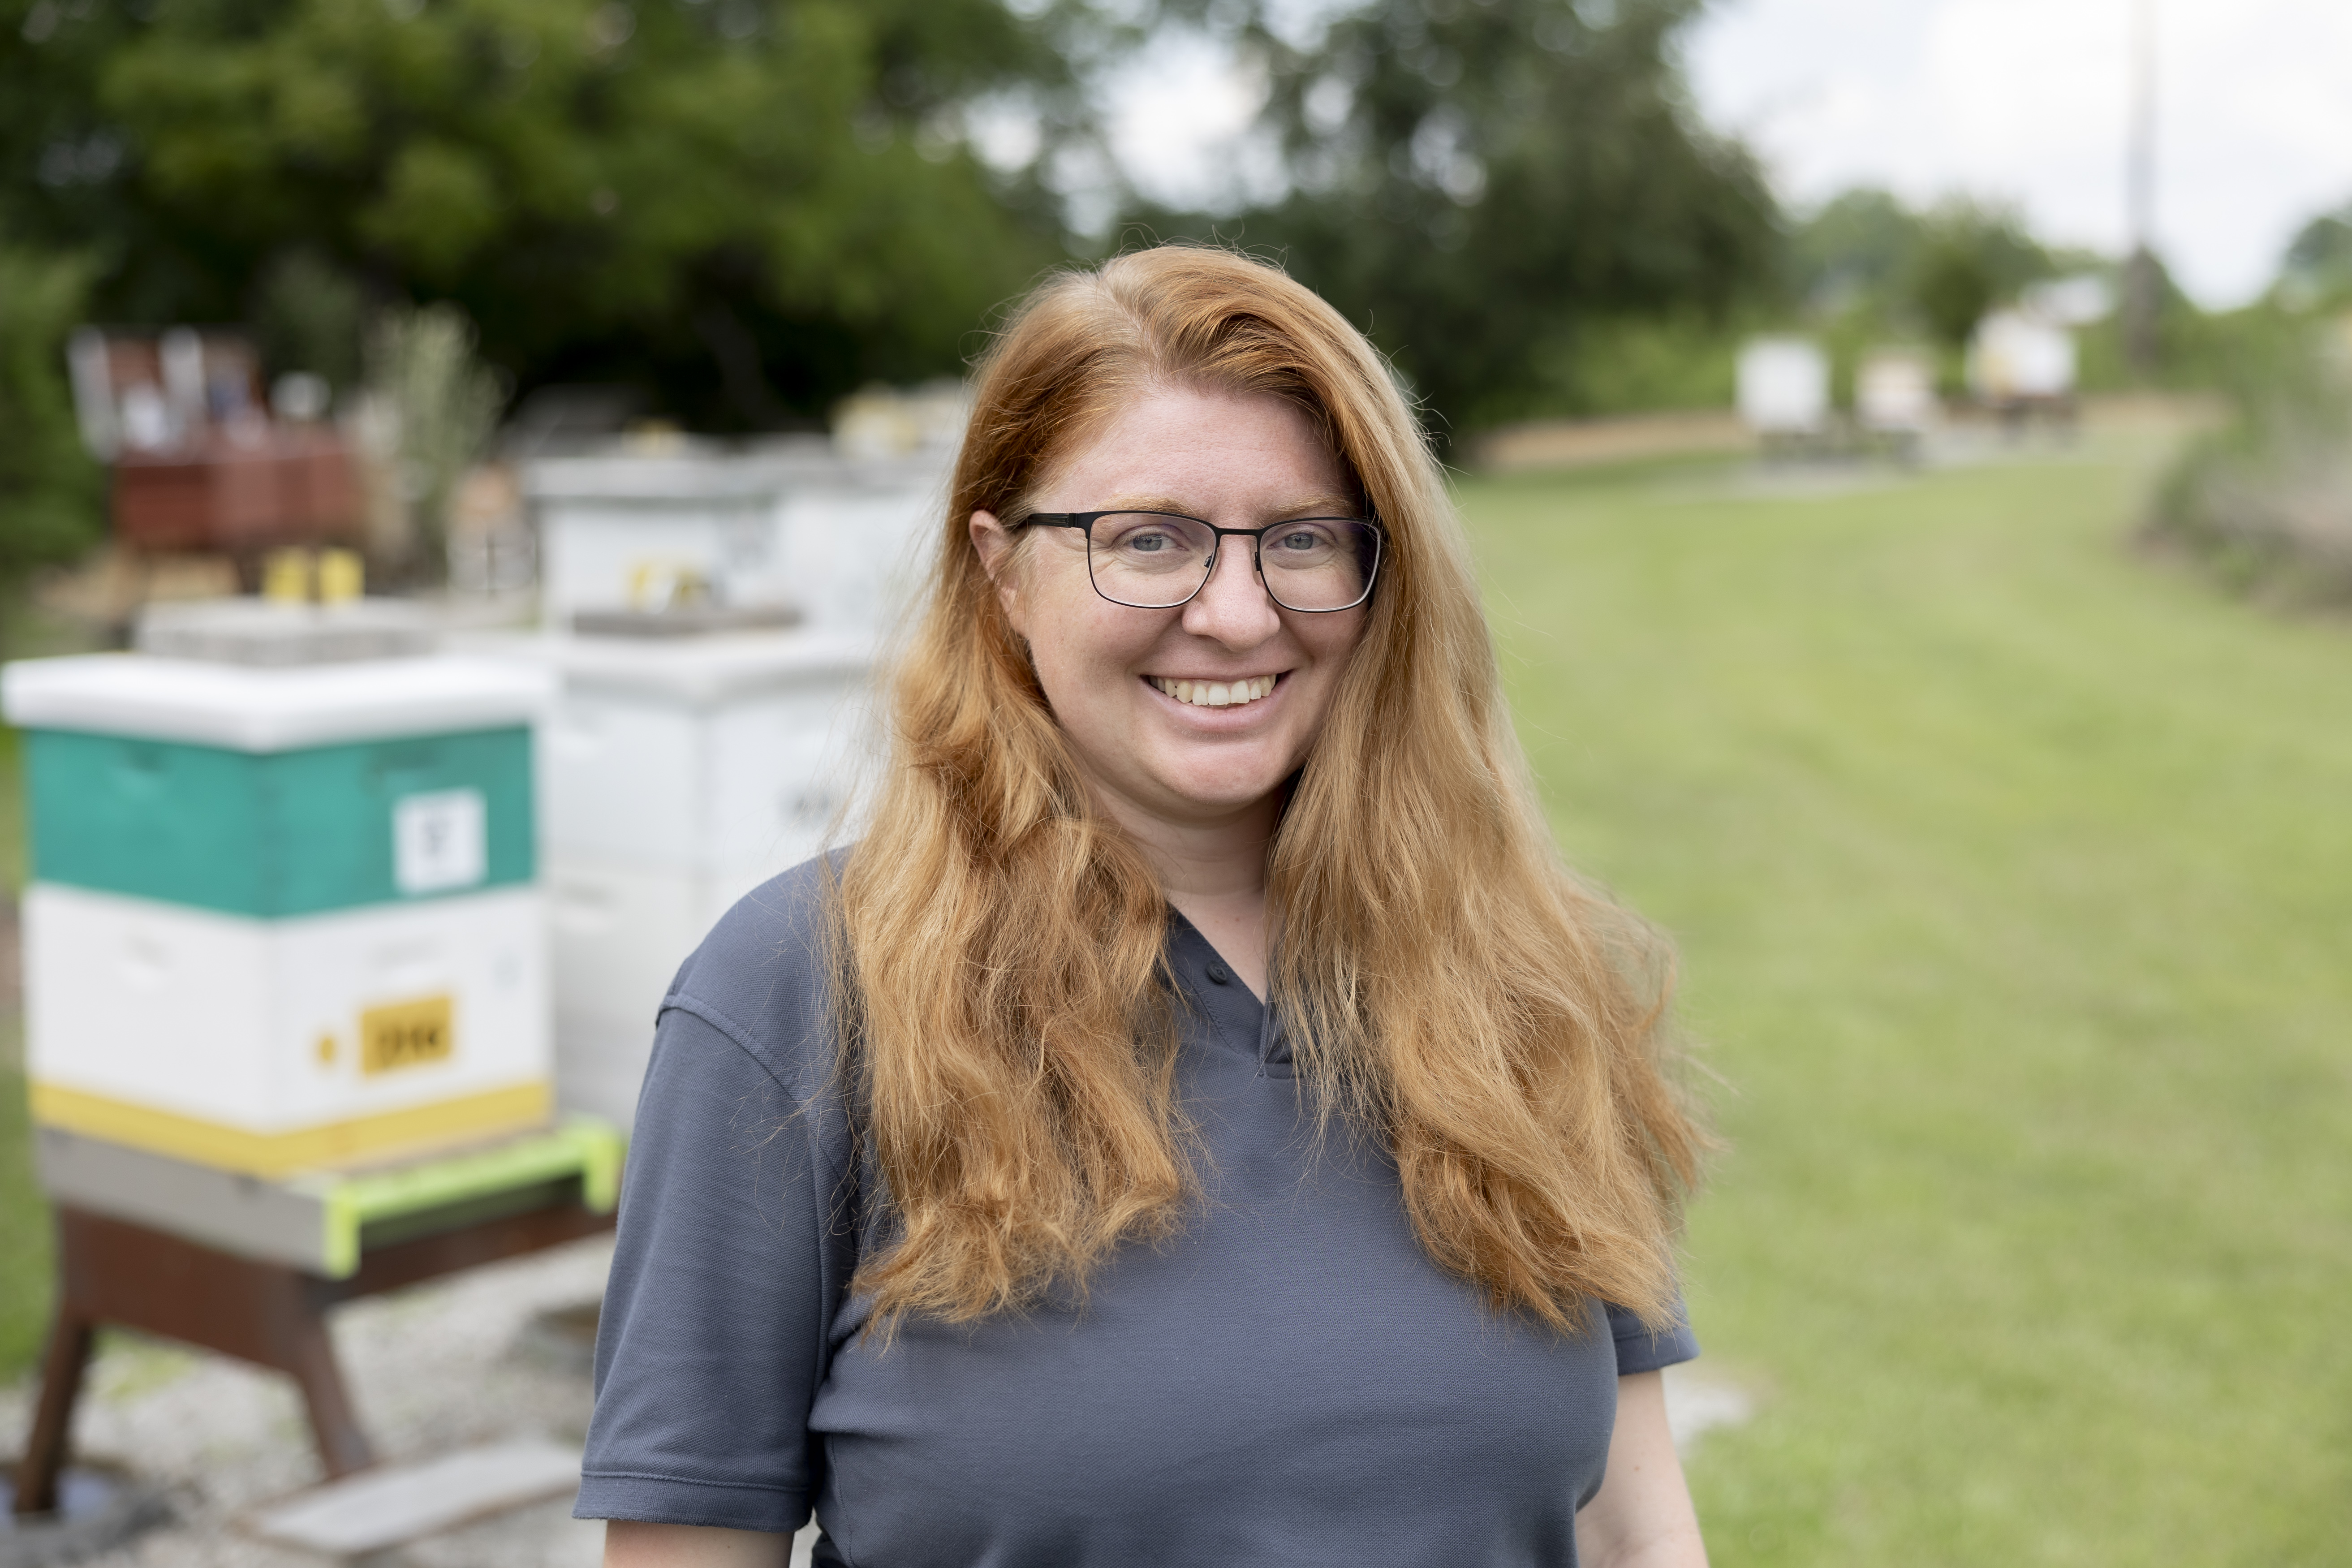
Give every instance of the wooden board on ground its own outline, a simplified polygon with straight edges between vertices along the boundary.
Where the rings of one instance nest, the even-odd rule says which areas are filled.
[[[426,1462],[381,1465],[266,1506],[246,1518],[245,1528],[264,1540],[331,1556],[351,1556],[377,1552],[577,1489],[582,1455],[578,1448],[540,1439],[520,1439],[456,1451]]]
[[[1495,430],[1477,443],[1475,461],[1485,471],[1499,473],[1571,468],[1664,458],[1738,454],[1754,451],[1758,439],[1732,409],[1654,413],[1597,419],[1542,421]]]

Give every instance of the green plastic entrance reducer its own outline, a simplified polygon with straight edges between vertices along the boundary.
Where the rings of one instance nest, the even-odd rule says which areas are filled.
[[[275,1181],[210,1168],[48,1126],[37,1128],[37,1161],[44,1186],[59,1201],[139,1223],[219,1248],[340,1279],[355,1274],[366,1250],[562,1202],[576,1201],[594,1213],[610,1213],[617,1202],[625,1139],[604,1121],[581,1115],[545,1131],[444,1156],[360,1173],[313,1172]]]
[[[596,1213],[609,1213],[616,1206],[625,1142],[609,1124],[592,1118],[577,1118],[550,1132],[484,1151],[386,1171],[352,1176],[310,1175],[286,1184],[297,1191],[315,1194],[322,1205],[321,1272],[330,1278],[347,1278],[358,1269],[364,1232],[382,1232],[406,1219],[444,1219],[452,1212],[511,1193],[578,1176],[583,1205]],[[422,1232],[446,1227],[433,1223],[417,1228]]]

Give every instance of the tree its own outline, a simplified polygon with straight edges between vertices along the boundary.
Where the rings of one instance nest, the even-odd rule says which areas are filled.
[[[89,266],[84,258],[47,255],[0,242],[0,595],[17,586],[25,575],[37,567],[71,560],[97,539],[100,529],[102,492],[99,469],[81,448],[61,374],[65,340],[80,314]]]
[[[703,425],[756,428],[813,415],[865,379],[952,369],[967,329],[1064,247],[1034,169],[1004,175],[972,154],[965,119],[977,104],[1019,100],[1052,137],[1076,123],[1074,89],[1045,19],[1024,20],[992,0],[0,0],[0,142],[16,153],[0,177],[0,216],[39,237],[96,247],[98,308],[120,321],[329,319],[302,302],[356,287],[376,304],[449,300],[479,323],[484,352],[523,381],[627,379],[658,387],[667,411]],[[309,290],[290,307],[278,297],[290,276]]]
[[[1670,46],[1699,0],[1375,0],[1341,15],[1310,47],[1287,43],[1265,16],[1246,24],[1244,41],[1264,60],[1270,87],[1265,122],[1280,143],[1294,188],[1287,196],[1221,223],[1168,214],[1139,214],[1160,230],[1222,234],[1275,253],[1367,330],[1422,392],[1441,427],[1458,431],[1548,408],[1572,398],[1570,366],[1588,329],[1607,318],[1694,311],[1717,318],[1745,297],[1774,286],[1777,209],[1751,157],[1738,143],[1708,133],[1689,108]]]
[[[1988,309],[2014,298],[2026,284],[2050,276],[2054,268],[2049,253],[2032,238],[2014,212],[1955,197],[1926,214],[1903,280],[1906,299],[1937,338],[1953,349],[1965,345]]]
[[[1794,292],[1812,310],[1834,313],[1858,306],[1881,311],[1901,308],[1900,296],[1923,238],[1921,219],[1888,191],[1859,186],[1840,194],[1790,228],[1790,260]]]
[[[2310,303],[2331,302],[2352,295],[2352,202],[2312,219],[2295,235],[2284,256],[2281,277],[2291,293]]]

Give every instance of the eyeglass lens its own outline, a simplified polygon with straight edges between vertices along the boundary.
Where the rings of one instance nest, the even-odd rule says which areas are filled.
[[[1097,590],[1107,598],[1132,607],[1162,608],[1183,604],[1201,589],[1213,563],[1219,537],[1207,524],[1193,520],[1152,513],[1111,513],[1097,519],[1088,535],[1089,566]],[[1269,529],[1262,536],[1256,557],[1266,589],[1278,605],[1299,611],[1338,610],[1363,600],[1378,565],[1379,534],[1370,524],[1355,520],[1318,518],[1292,521]]]

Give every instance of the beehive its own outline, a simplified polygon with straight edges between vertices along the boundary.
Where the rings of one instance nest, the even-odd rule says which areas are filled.
[[[912,590],[920,551],[941,516],[946,483],[943,454],[848,460],[817,441],[740,455],[686,452],[676,456],[608,455],[545,458],[528,465],[522,480],[541,539],[541,607],[551,626],[569,630],[580,612],[659,608],[683,589],[731,607],[791,605],[813,630],[869,636],[888,624]]]
[[[263,1176],[345,1167],[545,1123],[551,1110],[551,1050],[544,918],[537,868],[531,724],[548,695],[545,676],[510,664],[452,658],[389,659],[294,668],[247,668],[134,654],[20,661],[5,671],[5,710],[25,736],[32,879],[24,900],[28,1076],[37,1122],[205,1166]]]
[[[806,630],[652,640],[555,636],[483,641],[477,648],[556,673],[562,689],[542,732],[541,788],[555,984],[559,1092],[564,1106],[629,1126],[651,1045],[656,1010],[677,967],[722,912],[761,881],[818,852],[844,802],[864,733],[869,641]]]

